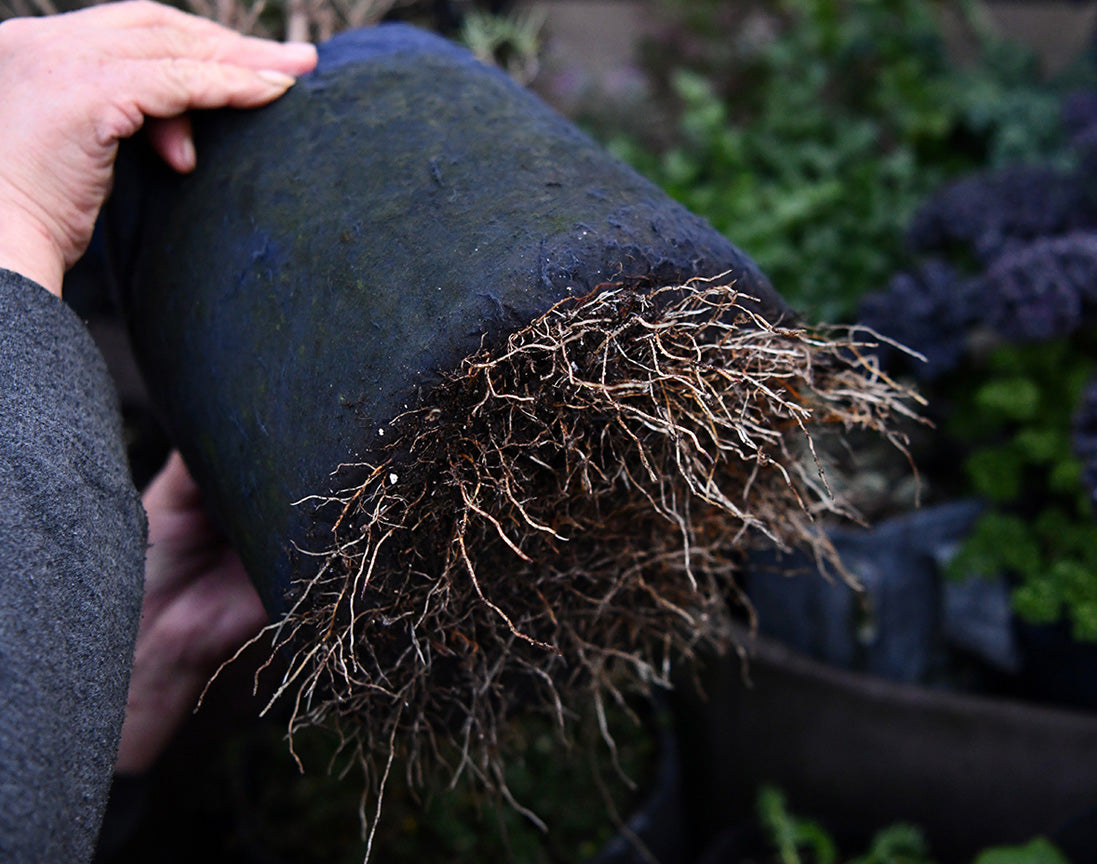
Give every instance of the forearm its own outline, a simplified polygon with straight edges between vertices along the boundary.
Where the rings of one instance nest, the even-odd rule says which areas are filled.
[[[90,858],[109,787],[126,698],[130,663],[140,611],[146,528],[138,497],[130,482],[112,386],[101,358],[77,317],[35,283],[9,272],[0,271],[0,456],[0,702],[0,861],[81,861]]]
[[[112,386],[101,358],[82,324],[59,301],[62,273],[86,249],[100,208],[111,187],[118,142],[144,127],[153,146],[175,170],[190,171],[196,159],[186,113],[194,109],[259,107],[275,99],[316,63],[315,49],[244,37],[218,25],[153,2],[118,2],[61,15],[7,19],[0,27],[0,268],[0,358],[0,690],[0,862],[78,862],[90,858],[114,766],[141,603],[146,530],[141,504],[130,482]]]

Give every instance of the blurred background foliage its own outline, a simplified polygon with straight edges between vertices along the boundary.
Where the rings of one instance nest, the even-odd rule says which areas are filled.
[[[784,296],[811,320],[851,320],[861,297],[908,261],[903,234],[917,203],[946,179],[974,167],[1064,158],[1058,117],[1063,93],[1092,79],[1090,64],[1080,63],[1051,81],[1044,80],[1030,51],[996,37],[973,3],[918,0],[781,0],[777,3],[727,4],[712,0],[667,0],[675,25],[647,48],[647,66],[673,129],[647,127],[614,132],[594,127],[614,151],[712,223],[755,258]],[[968,60],[957,63],[943,31],[946,18],[966,37]]]
[[[885,283],[864,297],[858,313],[861,322],[921,353],[925,360],[914,361],[891,350],[880,355],[890,372],[919,378],[937,429],[931,441],[913,455],[928,482],[930,501],[959,496],[979,498],[988,508],[948,568],[955,577],[976,574],[1008,580],[1015,610],[1023,621],[1036,626],[1057,625],[1071,640],[1097,644],[1097,521],[1097,380],[1093,378],[1097,321],[1097,94],[1090,85],[1061,96],[1054,115],[1041,128],[1049,137],[1025,159],[990,159],[937,189],[920,201],[901,236],[913,259]],[[1060,94],[1056,86],[1047,86],[1047,99]]]

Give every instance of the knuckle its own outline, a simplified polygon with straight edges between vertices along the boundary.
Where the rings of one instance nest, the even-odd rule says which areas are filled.
[[[112,147],[114,143],[133,134],[139,129],[143,122],[143,117],[140,111],[131,105],[119,104],[108,104],[102,108],[94,119],[93,125],[96,145],[101,149],[106,149]]]
[[[195,63],[189,59],[173,55],[165,60],[163,68],[166,81],[176,92],[184,93],[191,93],[198,84],[198,77]]]
[[[204,63],[188,58],[173,57],[166,61],[164,67],[164,82],[169,91],[182,102],[189,103],[201,102],[207,97],[213,86],[210,71]]]

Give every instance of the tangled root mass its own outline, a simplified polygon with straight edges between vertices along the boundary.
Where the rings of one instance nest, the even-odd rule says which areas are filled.
[[[865,348],[871,335],[854,331],[817,333],[766,321],[732,285],[697,282],[645,292],[623,284],[560,303],[494,350],[481,350],[446,378],[424,405],[394,420],[395,439],[378,464],[350,466],[365,480],[315,503],[333,525],[330,548],[318,555],[318,571],[296,587],[295,606],[276,628],[276,642],[294,657],[277,693],[296,702],[292,730],[312,723],[337,727],[382,788],[395,749],[408,754],[409,774],[447,753],[452,773],[470,772],[490,786],[500,786],[501,721],[518,705],[552,711],[563,726],[577,697],[596,706],[667,682],[672,661],[728,645],[732,607],[741,601],[734,578],[742,554],[752,543],[812,549],[819,559],[836,563],[817,517],[844,509],[830,494],[811,441],[822,430],[868,428],[890,436],[897,415],[911,416],[910,395],[884,377]]]

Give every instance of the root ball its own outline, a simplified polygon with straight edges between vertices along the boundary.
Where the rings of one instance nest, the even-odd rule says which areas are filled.
[[[564,727],[575,699],[622,702],[627,692],[668,685],[672,665],[703,650],[728,649],[734,606],[746,607],[735,582],[743,551],[755,544],[810,548],[818,558],[840,568],[819,522],[823,513],[850,515],[830,493],[811,441],[822,429],[872,429],[903,443],[892,429],[899,416],[912,416],[910,394],[883,375],[866,349],[872,334],[850,330],[819,333],[762,319],[753,300],[718,282],[698,281],[654,290],[620,283],[558,304],[496,349],[476,352],[418,406],[392,421],[381,460],[339,468],[345,491],[299,503],[315,508],[329,542],[316,555],[315,575],[295,586],[295,605],[276,627],[277,642],[294,656],[278,694],[295,701],[293,725],[337,725],[380,782],[395,747],[407,752],[413,771],[444,751],[438,741],[456,741],[455,775],[470,770],[490,786],[500,780],[500,723],[519,706],[552,712]]]

